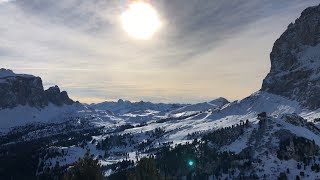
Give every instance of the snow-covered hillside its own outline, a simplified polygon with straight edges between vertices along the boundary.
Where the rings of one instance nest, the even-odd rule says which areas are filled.
[[[286,171],[289,167],[291,174],[287,177],[292,178],[301,172],[296,169],[298,161],[293,159],[289,161],[284,161],[277,158],[280,143],[283,139],[282,134],[289,137],[302,137],[320,146],[320,131],[317,127],[317,122],[313,125],[314,120],[320,116],[319,111],[312,111],[300,106],[298,102],[287,99],[283,97],[265,92],[257,92],[242,100],[224,105],[224,106],[212,108],[211,106],[205,109],[195,109],[191,114],[189,110],[190,104],[184,107],[187,111],[181,112],[182,107],[163,116],[154,116],[150,117],[152,120],[141,123],[136,123],[119,115],[112,114],[108,111],[87,109],[83,111],[79,112],[79,116],[90,120],[96,127],[100,127],[105,130],[98,135],[93,136],[91,140],[74,146],[57,146],[54,152],[63,150],[64,155],[46,159],[43,166],[53,168],[56,161],[61,165],[73,163],[79,158],[83,156],[86,150],[90,150],[101,163],[107,167],[124,159],[130,159],[136,161],[138,152],[140,158],[154,153],[160,148],[168,146],[174,147],[178,144],[190,143],[207,135],[210,136],[224,130],[237,132],[239,127],[244,130],[240,135],[227,137],[221,136],[226,142],[221,144],[214,141],[211,146],[217,148],[220,152],[229,151],[239,154],[244,154],[249,148],[252,153],[252,160],[257,161],[255,165],[260,171],[254,173],[262,178],[266,174],[268,179],[274,179],[278,177],[280,173]],[[318,177],[307,167],[305,173],[309,175],[310,179]],[[258,117],[261,112],[266,112],[266,117]],[[114,173],[112,170],[106,172],[107,174]],[[121,137],[121,141],[115,141]],[[177,111],[182,113],[173,113]],[[107,146],[106,142],[110,142]]]
[[[79,103],[76,103],[68,97],[67,92],[63,91],[61,92],[59,86],[50,87],[48,90],[44,90],[41,78],[32,75],[20,74],[16,74],[11,70],[2,68],[0,71],[0,132],[4,132],[9,131],[12,127],[25,125],[29,123],[42,122],[49,122],[65,120],[69,117],[73,117],[78,111],[84,109],[84,106]]]
[[[81,106],[76,109],[63,108],[52,105],[49,106],[50,110],[23,107],[1,110],[0,114],[5,114],[9,118],[22,119],[34,118],[38,121],[44,120],[45,124],[30,124],[16,128],[2,136],[4,140],[0,146],[4,152],[7,152],[4,144],[19,143],[33,144],[48,138],[52,143],[49,149],[45,150],[45,156],[40,157],[41,166],[37,166],[37,174],[45,173],[44,169],[55,169],[58,163],[61,167],[70,165],[80,158],[88,151],[94,155],[104,167],[106,176],[119,172],[112,167],[126,159],[135,161],[140,158],[151,154],[155,154],[168,146],[174,149],[179,144],[193,143],[196,138],[200,142],[208,142],[212,148],[220,152],[232,152],[243,159],[243,163],[249,160],[255,163],[252,171],[247,171],[246,177],[252,173],[258,177],[265,177],[269,179],[276,179],[280,173],[286,172],[288,168],[291,174],[287,174],[288,179],[300,174],[300,170],[296,168],[300,161],[294,155],[287,160],[277,157],[285,153],[281,149],[284,143],[292,139],[293,144],[308,141],[309,144],[314,142],[316,146],[320,146],[320,134],[319,125],[320,110],[309,110],[295,101],[263,91],[259,91],[240,101],[215,104],[211,102],[192,105],[186,105],[168,110],[164,108],[165,112],[150,110],[150,106],[143,106],[141,112],[137,109],[114,113],[110,110],[95,109],[91,106]],[[316,173],[311,170],[311,165],[307,165],[303,172],[311,179],[318,178]],[[64,121],[46,122],[48,117],[59,117],[62,110],[65,115]],[[233,177],[237,177],[242,173],[241,169],[235,168]],[[250,152],[250,158],[243,155]],[[221,177],[230,176],[222,173]],[[296,138],[305,138],[302,141]],[[262,112],[266,112],[263,118]],[[60,130],[64,135],[60,135]]]
[[[23,126],[32,123],[47,123],[58,122],[66,120],[72,117],[77,117],[78,112],[84,109],[83,105],[76,103],[77,104],[70,105],[58,106],[51,104],[43,108],[39,108],[28,106],[29,105],[23,106],[18,106],[11,109],[8,108],[0,110],[0,132],[4,133],[7,132],[14,127],[19,126]]]
[[[255,162],[253,171],[248,171],[247,176],[251,173],[258,177],[265,177],[269,179],[276,179],[280,173],[286,172],[288,168],[291,173],[287,178],[293,178],[301,173],[296,167],[300,160],[293,157],[288,160],[279,159],[279,153],[286,153],[281,151],[282,144],[290,140],[300,142],[299,137],[320,147],[320,134],[319,125],[320,110],[309,110],[296,101],[277,95],[262,91],[259,91],[242,100],[230,103],[220,98],[211,102],[191,105],[179,105],[172,107],[172,105],[162,105],[157,111],[152,109],[154,105],[149,105],[138,106],[130,105],[127,111],[124,106],[116,107],[117,103],[112,103],[117,112],[113,112],[109,109],[95,109],[92,105],[84,106],[77,104],[61,107],[50,105],[44,109],[39,109],[31,107],[19,107],[0,110],[1,116],[11,120],[12,125],[23,118],[27,124],[29,118],[33,122],[42,122],[42,124],[30,124],[16,128],[3,135],[4,143],[22,142],[17,139],[25,139],[27,143],[35,143],[44,138],[53,138],[54,142],[46,152],[46,156],[40,158],[41,164],[36,173],[42,174],[46,168],[53,169],[57,166],[67,166],[73,163],[83,156],[89,150],[100,162],[105,168],[106,175],[119,172],[111,167],[125,159],[136,161],[139,158],[153,154],[166,147],[174,148],[179,144],[193,143],[195,139],[201,142],[210,142],[210,147],[220,152],[232,152],[243,158],[244,162],[248,160],[243,154],[250,152],[250,161]],[[317,174],[312,171],[310,164],[303,172],[311,179],[318,178]],[[238,177],[243,172],[235,167],[234,177]],[[58,135],[61,129],[66,137]],[[81,132],[81,136],[75,136],[74,132]],[[261,113],[265,111],[265,117],[261,117]],[[223,172],[220,177],[228,177]],[[65,121],[53,121],[63,119]]]

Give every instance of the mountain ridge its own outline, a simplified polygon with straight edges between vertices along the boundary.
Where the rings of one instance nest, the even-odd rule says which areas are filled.
[[[290,99],[299,101],[303,105],[312,109],[316,109],[320,107],[320,87],[320,10],[320,5],[317,6],[309,7],[302,12],[300,17],[295,22],[290,24],[287,29],[274,44],[272,51],[270,55],[271,65],[270,71],[264,80],[262,85],[261,90],[286,97]]]
[[[13,108],[19,105],[28,105],[32,107],[43,108],[47,106],[51,103],[57,106],[68,105],[75,103],[72,99],[70,99],[66,91],[61,92],[58,86],[51,87],[46,90],[44,90],[41,78],[32,75],[20,74],[16,74],[11,70],[6,69],[2,68],[0,71],[0,108],[4,109],[7,108]]]

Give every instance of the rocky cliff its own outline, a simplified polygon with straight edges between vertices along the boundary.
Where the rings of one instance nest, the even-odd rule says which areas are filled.
[[[287,29],[275,43],[270,56],[271,58],[271,68],[270,72],[264,80],[261,90],[286,97],[299,102],[303,105],[309,108],[314,109],[320,108],[320,4],[319,6],[311,7],[304,10],[299,18],[295,22],[290,24]]]
[[[59,86],[52,87],[47,90],[44,90],[41,78],[30,75],[20,74],[15,74],[10,70],[4,69],[0,69],[0,109],[8,108],[12,108],[21,105],[28,105],[33,107],[37,107],[41,108],[46,106],[50,103],[55,104],[53,105],[61,106],[65,104],[69,105],[74,103],[74,101],[70,99],[66,91],[60,92]]]

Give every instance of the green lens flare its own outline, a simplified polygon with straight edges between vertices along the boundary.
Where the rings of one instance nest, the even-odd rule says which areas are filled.
[[[189,166],[193,166],[194,162],[192,161],[190,161],[188,162]]]

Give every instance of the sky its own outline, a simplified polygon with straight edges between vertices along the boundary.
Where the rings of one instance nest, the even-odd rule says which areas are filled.
[[[151,38],[147,40],[139,40],[131,37],[121,28],[120,15],[127,9],[129,1],[124,0],[0,0],[0,68],[11,69],[17,73],[33,74],[41,77],[46,88],[53,85],[58,85],[62,90],[66,90],[72,99],[88,103],[122,99],[137,101],[192,103],[212,100],[218,97],[224,97],[230,100],[239,100],[260,89],[263,79],[270,70],[270,61],[269,57],[274,41],[284,32],[288,25],[296,19],[305,8],[319,4],[319,0],[162,0],[150,0],[151,4],[158,12],[162,25],[160,30]]]

